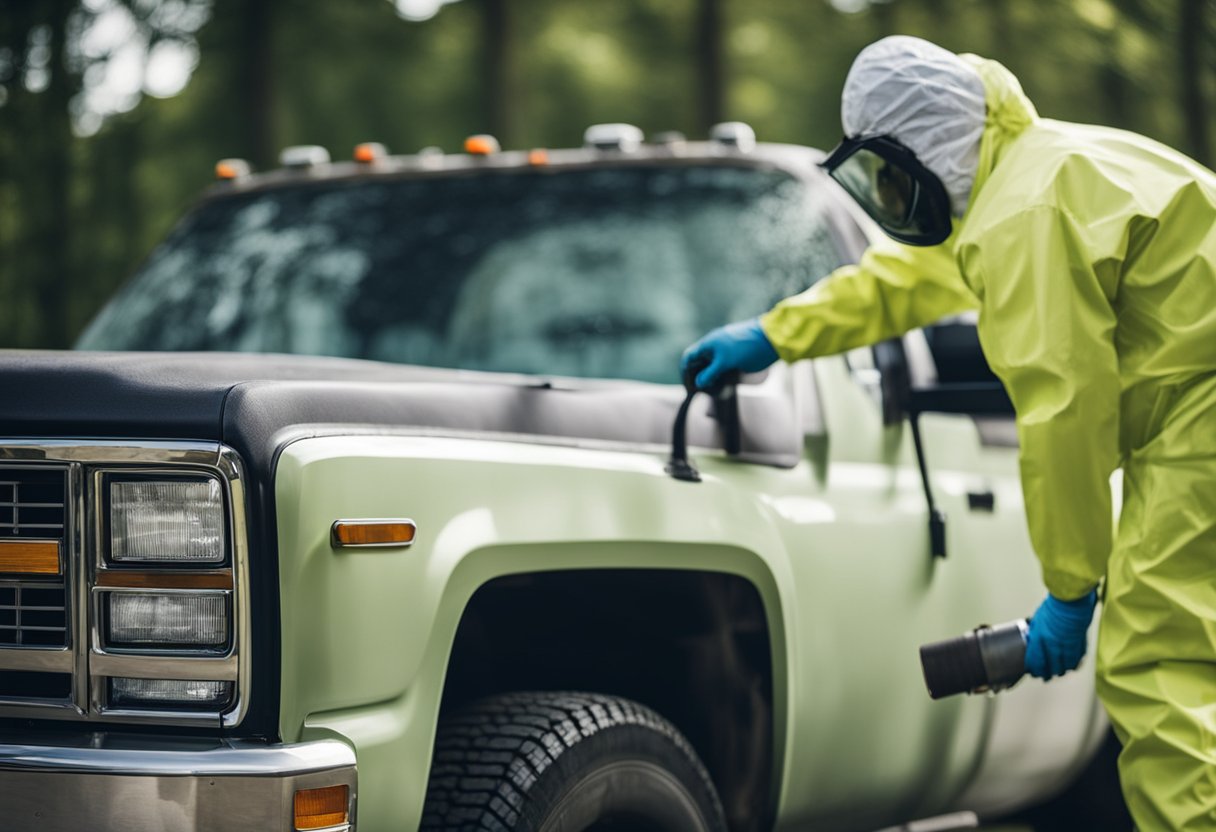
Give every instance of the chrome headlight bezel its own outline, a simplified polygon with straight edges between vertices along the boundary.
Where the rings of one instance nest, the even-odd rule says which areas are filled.
[[[233,729],[243,723],[249,710],[251,683],[252,623],[248,590],[250,573],[247,481],[244,463],[233,449],[212,440],[156,440],[0,439],[0,463],[23,474],[49,470],[61,472],[66,486],[61,528],[61,578],[56,583],[62,590],[66,629],[64,646],[44,647],[25,645],[0,647],[0,669],[65,680],[61,688],[0,694],[0,718],[80,722],[101,728],[110,724]],[[225,558],[219,564],[111,563],[108,558],[108,507],[103,501],[104,477],[124,477],[208,479],[218,482],[224,507]],[[175,650],[128,650],[108,646],[102,636],[104,620],[98,609],[105,593],[138,590],[220,590],[226,593],[231,618],[225,651],[183,654]],[[220,705],[184,709],[158,704],[135,708],[109,699],[112,678],[130,678],[215,682],[230,685],[231,695]]]
[[[93,498],[90,506],[93,534],[90,582],[90,698],[102,721],[184,725],[206,724],[234,726],[243,719],[248,706],[250,643],[248,600],[248,546],[244,478],[240,461],[232,450],[216,445],[218,452],[210,464],[195,464],[197,457],[178,457],[163,464],[144,464],[144,460],[131,460],[135,464],[99,466],[90,470]],[[111,557],[112,523],[111,484],[129,482],[219,482],[224,516],[222,561],[169,560],[117,561]],[[114,643],[109,637],[108,595],[129,592],[180,593],[220,593],[225,596],[229,620],[228,641],[220,650],[194,646]],[[214,707],[187,702],[172,703],[149,700],[145,705],[113,697],[115,678],[211,681],[229,683],[230,695]]]

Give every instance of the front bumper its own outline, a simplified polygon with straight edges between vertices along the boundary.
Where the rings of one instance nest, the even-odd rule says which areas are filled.
[[[82,829],[151,832],[258,830],[293,832],[295,790],[349,785],[351,823],[327,828],[325,832],[348,832],[354,829],[357,776],[353,749],[335,739],[288,745],[189,738],[127,737],[89,733],[73,746],[5,736],[0,744],[0,828],[17,832],[77,832]]]

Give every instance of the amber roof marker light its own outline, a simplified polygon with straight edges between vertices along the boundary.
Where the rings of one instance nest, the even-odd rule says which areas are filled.
[[[388,153],[384,144],[376,142],[365,142],[359,144],[354,148],[353,155],[354,160],[362,164],[373,164],[382,161],[387,157]]]
[[[218,180],[227,181],[238,180],[249,176],[251,172],[251,166],[246,160],[237,158],[220,159],[216,164],[215,169],[215,175]]]
[[[488,156],[500,151],[500,144],[494,136],[486,134],[478,134],[469,137],[465,140],[464,147],[465,152],[471,155],[480,156]]]
[[[384,548],[393,547],[404,548],[412,545],[416,538],[417,527],[413,520],[402,518],[394,519],[351,519],[335,521],[331,528],[331,543],[336,548]]]

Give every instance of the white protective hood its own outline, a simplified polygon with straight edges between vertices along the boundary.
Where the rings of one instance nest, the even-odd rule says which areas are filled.
[[[986,119],[985,91],[979,73],[954,53],[919,38],[907,36],[889,36],[865,47],[855,60],[846,79],[842,97],[842,125],[848,138],[867,138],[880,135],[890,136],[911,150],[930,171],[941,179],[950,197],[953,214],[960,217],[965,213],[978,167],[980,143]]]

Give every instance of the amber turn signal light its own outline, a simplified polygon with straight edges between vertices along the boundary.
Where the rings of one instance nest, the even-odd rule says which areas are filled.
[[[309,830],[322,829],[349,823],[349,787],[345,785],[313,789],[297,790],[294,795],[294,826],[296,830]]]
[[[386,520],[339,520],[332,525],[332,540],[336,547],[378,547],[407,546],[413,543],[416,535],[416,526],[411,519],[390,519]]]
[[[60,574],[59,545],[58,541],[2,541],[0,545],[0,574]]]

